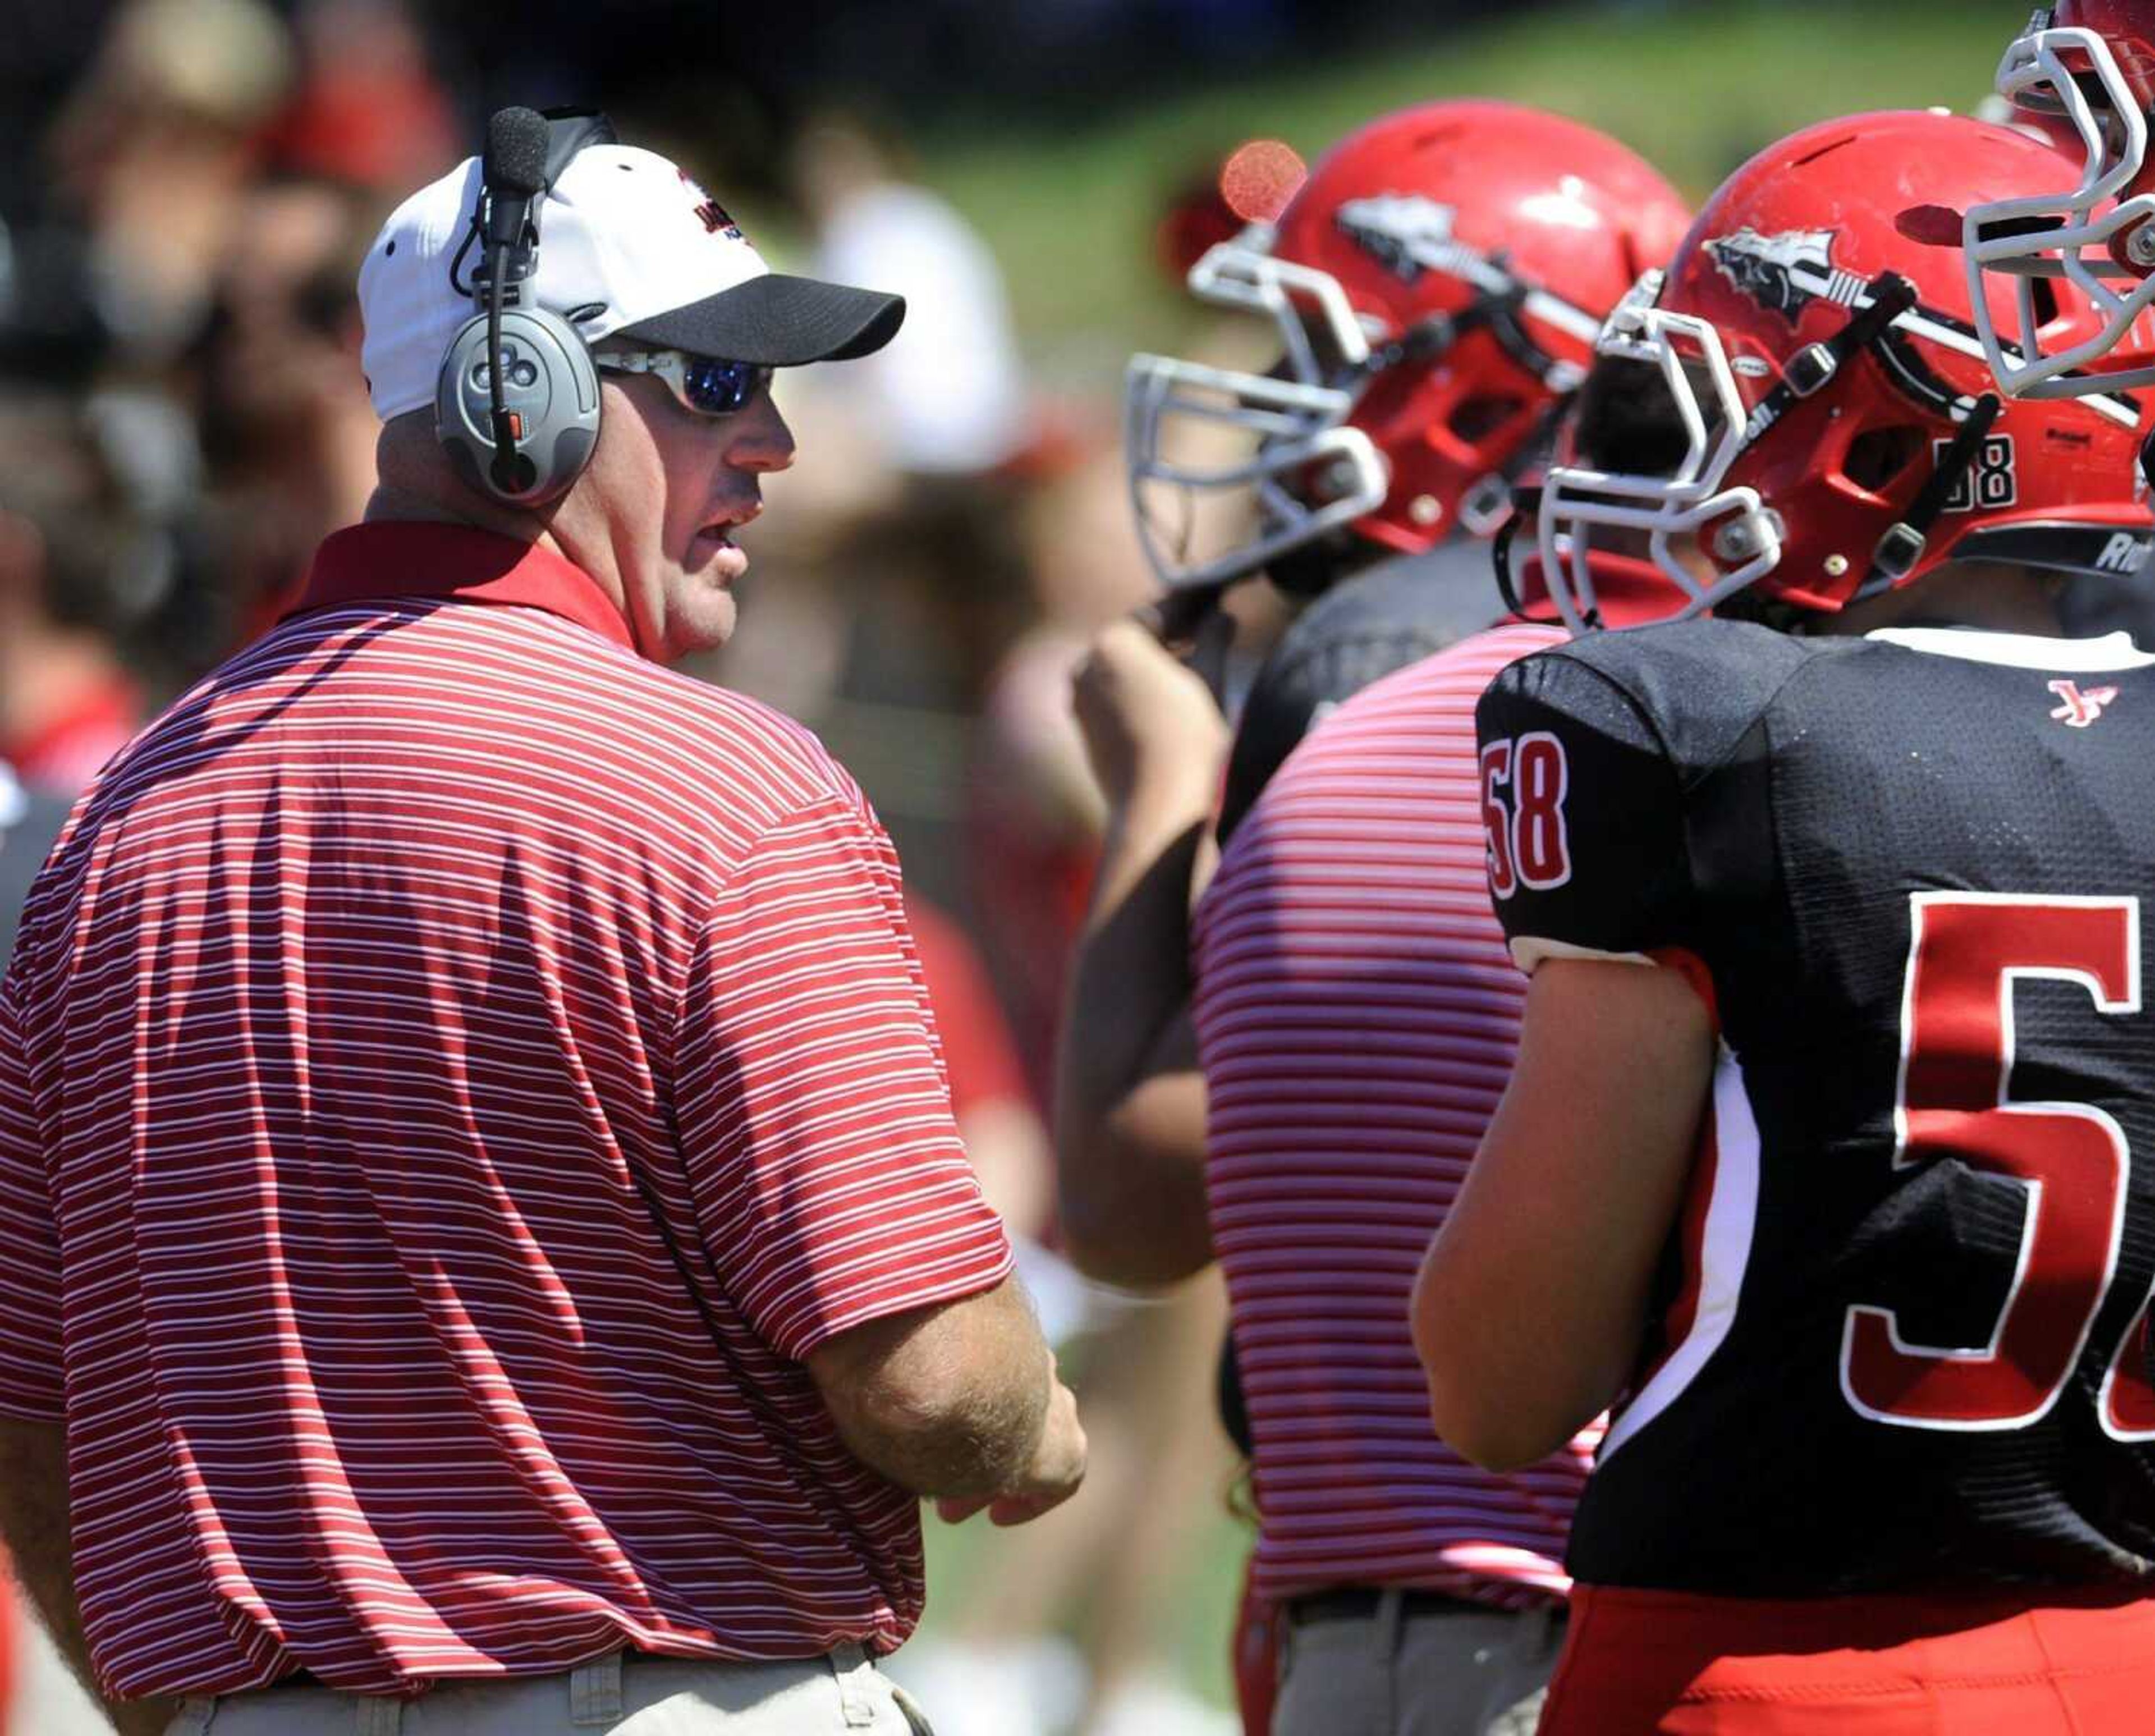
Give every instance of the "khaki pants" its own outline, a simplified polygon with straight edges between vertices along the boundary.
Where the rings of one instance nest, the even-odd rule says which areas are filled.
[[[857,1645],[846,1645],[823,1658],[766,1663],[729,1663],[617,1652],[571,1672],[546,1676],[465,1681],[447,1680],[417,1699],[346,1694],[315,1686],[282,1686],[186,1702],[166,1736],[931,1736],[927,1723]]]
[[[1461,1605],[1405,1614],[1401,1594],[1393,1590],[1369,1616],[1298,1622],[1290,1611],[1285,1621],[1272,1736],[1532,1736],[1565,1636],[1563,1612],[1557,1607],[1515,1613]]]

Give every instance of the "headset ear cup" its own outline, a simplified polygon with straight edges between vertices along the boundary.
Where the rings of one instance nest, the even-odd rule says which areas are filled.
[[[483,312],[467,322],[452,341],[438,377],[436,407],[437,437],[466,484],[491,499],[521,507],[544,504],[567,492],[590,460],[599,434],[601,399],[597,371],[586,341],[567,321],[542,309],[511,309],[501,315],[504,406],[518,421],[517,463],[509,488],[495,477],[487,319]]]

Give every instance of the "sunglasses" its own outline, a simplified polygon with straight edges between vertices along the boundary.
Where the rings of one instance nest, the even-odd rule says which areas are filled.
[[[678,400],[692,412],[708,417],[724,417],[741,411],[769,386],[774,371],[770,366],[701,356],[674,349],[608,351],[594,356],[599,368],[621,373],[656,376],[666,382]]]

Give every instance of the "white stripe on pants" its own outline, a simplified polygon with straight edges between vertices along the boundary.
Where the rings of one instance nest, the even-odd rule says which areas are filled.
[[[413,1700],[341,1693],[317,1685],[279,1686],[226,1696],[188,1699],[165,1736],[929,1736],[929,1725],[859,1646],[848,1644],[816,1659],[755,1663],[676,1659],[638,1653],[615,1653],[570,1672],[538,1677],[444,1681]]]

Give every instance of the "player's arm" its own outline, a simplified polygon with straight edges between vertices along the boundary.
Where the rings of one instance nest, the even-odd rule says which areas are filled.
[[[1684,972],[1654,962],[1688,940],[1691,908],[1677,773],[1652,722],[1599,672],[1559,654],[1528,659],[1502,674],[1481,706],[1483,791],[1492,897],[1518,961],[1533,974],[1516,1069],[1459,1199],[1426,1257],[1412,1301],[1412,1324],[1438,1434],[1467,1457],[1495,1469],[1528,1463],[1554,1450],[1615,1399],[1639,1354],[1653,1276],[1677,1216],[1712,1075],[1715,1037],[1711,1013]]]
[[[1461,1194],[1425,1259],[1412,1301],[1414,1335],[1426,1371],[1436,1432],[1461,1456],[1495,1471],[1530,1463],[1554,1451],[1615,1400],[1639,1354],[1653,1276],[1681,1206],[1712,1069],[1713,1037],[1706,1006],[1678,972],[1625,963],[1554,959],[1538,968],[1530,987],[1520,1059]]]
[[[1106,630],[1078,677],[1073,703],[1110,810],[1091,905],[1078,940],[1058,1042],[1053,1126],[1063,1238],[1074,1263],[1091,1278],[1137,1288],[1169,1284],[1198,1273],[1213,1259],[1203,1185],[1205,1097],[1190,1016],[1189,908],[1210,863],[1209,831],[1228,730],[1205,684],[1134,622]]]

